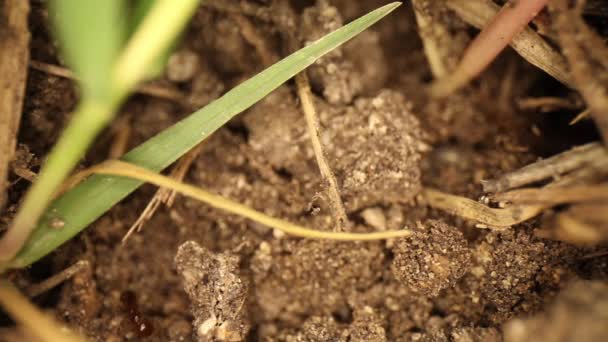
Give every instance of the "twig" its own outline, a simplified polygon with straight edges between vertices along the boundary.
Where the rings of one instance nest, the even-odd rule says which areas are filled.
[[[432,207],[443,210],[466,219],[477,221],[483,225],[482,228],[490,228],[496,230],[502,230],[527,220],[539,214],[547,206],[541,205],[512,206],[505,208],[497,209],[488,207],[485,205],[467,198],[444,193],[435,189],[425,188],[422,193],[428,204]]]
[[[590,110],[589,109],[585,109],[580,113],[573,119],[569,122],[569,125],[573,125],[576,124],[584,119],[588,118],[590,114]]]
[[[528,27],[524,27],[523,31],[513,37],[509,43],[514,50],[530,63],[535,66],[546,72],[562,83],[572,88],[574,88],[569,75],[567,65],[562,55],[554,49],[538,34]],[[477,28],[482,29],[499,12],[500,8],[492,0],[448,0],[447,6],[459,15],[464,21]],[[529,2],[527,1],[520,1],[523,3]]]
[[[539,110],[542,112],[547,112],[559,110],[571,110],[580,109],[583,104],[578,101],[574,101],[571,99],[559,97],[529,97],[520,99],[516,102],[520,110]]]
[[[27,288],[24,292],[30,297],[35,297],[53,288],[63,282],[71,278],[71,277],[85,269],[90,267],[89,261],[85,260],[80,260],[67,268],[37,284],[32,285]]]
[[[492,193],[500,192],[538,181],[570,171],[580,167],[594,160],[601,158],[608,158],[608,154],[602,146],[597,143],[592,143],[577,147],[552,157],[533,163],[513,172],[504,175],[494,180],[483,180],[482,185],[485,192]]]
[[[567,203],[601,201],[608,201],[608,185],[585,185],[569,187],[554,187],[532,188],[520,189],[498,194],[491,196],[492,200],[502,202],[504,201],[516,204],[537,204],[539,203],[551,205],[555,205]]]
[[[166,188],[161,187],[156,192],[136,221],[132,225],[122,240],[122,244],[126,243],[130,236],[135,232],[139,232],[143,227],[152,217],[159,207],[162,202],[169,208],[173,206],[174,200],[176,195],[176,191]],[[204,145],[203,141],[177,161],[177,165],[172,170],[169,177],[178,181],[182,181],[194,161],[200,154]]]
[[[140,85],[135,88],[135,92],[146,95],[176,102],[184,102],[186,98],[184,94],[177,90],[171,88],[150,83]],[[63,67],[42,62],[33,60],[31,60],[28,65],[34,69],[52,75],[73,80],[77,79],[71,70]]]
[[[330,205],[337,224],[336,230],[341,231],[348,222],[348,219],[340,195],[337,181],[326,159],[324,150],[320,140],[320,126],[312,98],[308,78],[305,71],[295,76],[298,93],[301,102],[313,148],[318,166],[321,174],[327,184],[327,188]]]
[[[550,2],[549,6],[554,20],[554,27],[558,34],[559,39],[563,52],[569,63],[573,81],[585,100],[591,112],[591,115],[594,120],[603,139],[604,144],[608,144],[608,96],[607,89],[593,76],[595,72],[588,57],[588,53],[580,43],[580,32],[577,28],[577,21],[581,20],[579,11],[569,7],[568,1],[564,0],[555,0]]]
[[[11,161],[14,155],[17,139],[18,128],[21,116],[27,73],[27,63],[29,59],[29,48],[30,34],[28,28],[29,1],[1,1],[0,6],[1,19],[0,23],[0,85],[1,89],[0,94],[0,211],[6,203],[6,193],[7,179]]]
[[[11,317],[25,328],[30,333],[43,341],[82,342],[86,340],[64,328],[60,324],[50,317],[42,312],[37,308],[11,284],[4,280],[0,280],[0,303]]]
[[[456,61],[454,52],[454,40],[447,27],[440,19],[438,11],[438,6],[443,6],[442,2],[434,0],[412,0],[412,3],[418,27],[419,35],[423,43],[424,50],[431,70],[435,78],[441,78],[445,76],[456,66]]]

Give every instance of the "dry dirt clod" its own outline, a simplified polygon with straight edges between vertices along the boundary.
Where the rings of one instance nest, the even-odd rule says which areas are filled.
[[[193,323],[195,334],[199,341],[240,341],[244,340],[250,326],[245,305],[247,294],[248,286],[238,273],[238,257],[230,254],[215,254],[202,247],[195,242],[189,241],[180,246],[175,257],[175,265],[182,279],[183,286],[191,301],[192,312],[195,318]]]
[[[395,277],[406,286],[415,291],[431,297],[437,296],[442,289],[453,286],[457,280],[467,272],[470,264],[471,253],[462,234],[458,229],[451,227],[440,221],[429,220],[415,228],[412,236],[399,240],[392,249],[395,255],[392,265],[392,270]]]
[[[362,208],[374,206],[380,203],[408,202],[421,190],[419,165],[422,153],[428,148],[423,141],[424,133],[416,117],[410,113],[408,102],[397,92],[385,90],[375,97],[358,99],[353,106],[332,106],[321,100],[315,101],[321,123],[321,141],[326,149],[329,163],[337,179],[346,211],[352,212]],[[305,122],[294,101],[284,91],[272,94],[252,109],[244,118],[245,124],[249,130],[249,144],[257,151],[276,169],[283,169],[289,172],[293,177],[303,181],[319,182],[311,176],[317,173],[312,149],[308,143]],[[281,113],[274,116],[270,113]]]
[[[608,319],[608,286],[605,282],[595,281],[577,281],[563,289],[546,311],[529,318],[511,320],[504,326],[505,342],[519,342],[538,341],[557,342],[574,341],[581,342],[604,341],[608,339],[608,331],[605,326]]]
[[[367,288],[379,280],[383,271],[384,253],[379,243],[338,243],[330,241],[302,240],[300,241],[285,241],[280,246],[278,241],[272,247],[262,243],[251,263],[254,281],[257,285],[255,292],[256,300],[260,306],[264,320],[281,320],[302,323],[302,315],[327,315],[346,308],[348,298],[357,295],[359,290]]]
[[[384,56],[376,34],[371,30],[364,33],[345,46],[336,48],[313,64],[307,71],[310,77],[313,88],[323,94],[326,101],[332,104],[350,104],[356,96],[371,90],[377,90],[387,77],[388,73],[383,62]],[[300,28],[300,40],[306,45],[339,28],[344,24],[340,12],[326,1],[317,1],[315,6],[306,8],[303,13]],[[362,41],[366,52],[365,57],[358,52],[352,50],[361,47]]]

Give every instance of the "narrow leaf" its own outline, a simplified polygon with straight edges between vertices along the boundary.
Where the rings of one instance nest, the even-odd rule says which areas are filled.
[[[122,159],[153,171],[160,171],[168,166],[223,125],[233,117],[248,108],[295,75],[309,66],[322,56],[355,36],[388,14],[401,4],[397,2],[379,8],[335,31],[280,61],[230,91],[220,98],[159,134],[126,154]],[[26,245],[8,267],[15,268],[27,266],[50,252],[85,228],[113,206],[140,186],[142,182],[135,180],[118,177],[96,175],[89,178],[56,200],[51,206]],[[52,228],[52,224],[61,221],[63,226],[60,230]]]

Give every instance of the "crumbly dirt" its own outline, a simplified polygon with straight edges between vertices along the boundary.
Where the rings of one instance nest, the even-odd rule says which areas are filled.
[[[451,227],[440,221],[431,220],[423,224],[419,223],[411,236],[397,241],[392,249],[394,256],[392,264],[392,270],[395,278],[413,291],[429,297],[436,297],[442,289],[452,287],[468,270],[470,266],[471,253],[461,232],[455,228]]]
[[[156,190],[146,185],[112,209],[84,232],[35,265],[9,275],[23,289],[80,260],[87,260],[91,267],[33,301],[93,341],[431,341],[600,340],[605,337],[605,295],[608,278],[608,256],[595,249],[577,247],[535,236],[542,219],[535,219],[501,232],[475,228],[475,224],[428,207],[419,195],[424,186],[475,199],[483,194],[479,182],[519,168],[538,158],[564,150],[576,142],[596,140],[586,127],[566,124],[577,113],[561,112],[546,114],[523,112],[514,103],[523,96],[565,96],[569,91],[507,50],[474,84],[445,100],[428,100],[423,89],[432,80],[410,3],[404,3],[397,11],[354,40],[319,60],[308,70],[321,126],[321,137],[351,223],[350,231],[367,232],[408,228],[414,233],[409,238],[372,242],[335,242],[292,238],[267,227],[178,195],[172,208],[163,207],[123,245],[121,239]],[[331,214],[293,82],[288,82],[207,139],[184,180],[268,214],[319,230],[332,230]],[[264,68],[264,58],[242,31],[254,28],[270,55],[284,56],[289,47],[274,20],[226,12],[207,5],[197,11],[159,84],[175,87],[186,95],[182,102],[135,94],[118,114],[129,117],[131,130],[127,148],[132,148]],[[30,69],[19,140],[18,159],[14,163],[7,209],[1,214],[0,227],[6,227],[29,183],[24,176],[37,171],[77,103],[78,91],[72,81]],[[292,1],[297,39],[303,45],[388,1],[332,1]],[[34,0],[31,16],[32,59],[61,65],[41,3]],[[110,129],[103,132],[82,162],[81,168],[106,159],[116,133]],[[464,45],[473,33],[462,21],[445,14],[460,44]],[[0,314],[0,341],[16,335],[10,321]],[[248,4],[272,11],[271,0],[247,0]],[[243,27],[243,17],[253,25]]]

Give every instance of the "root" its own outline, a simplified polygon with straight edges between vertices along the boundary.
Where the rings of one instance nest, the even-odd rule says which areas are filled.
[[[110,160],[83,171],[74,176],[76,180],[81,180],[93,174],[100,174],[131,178],[150,183],[157,186],[171,189],[182,194],[206,203],[215,208],[220,209],[242,216],[290,235],[307,238],[343,241],[370,241],[409,236],[412,232],[408,230],[401,230],[366,233],[332,232],[319,231],[299,226],[283,220],[268,216],[249,207],[230,200],[218,195],[213,194],[194,186],[185,184],[170,178],[126,162],[117,160]]]

